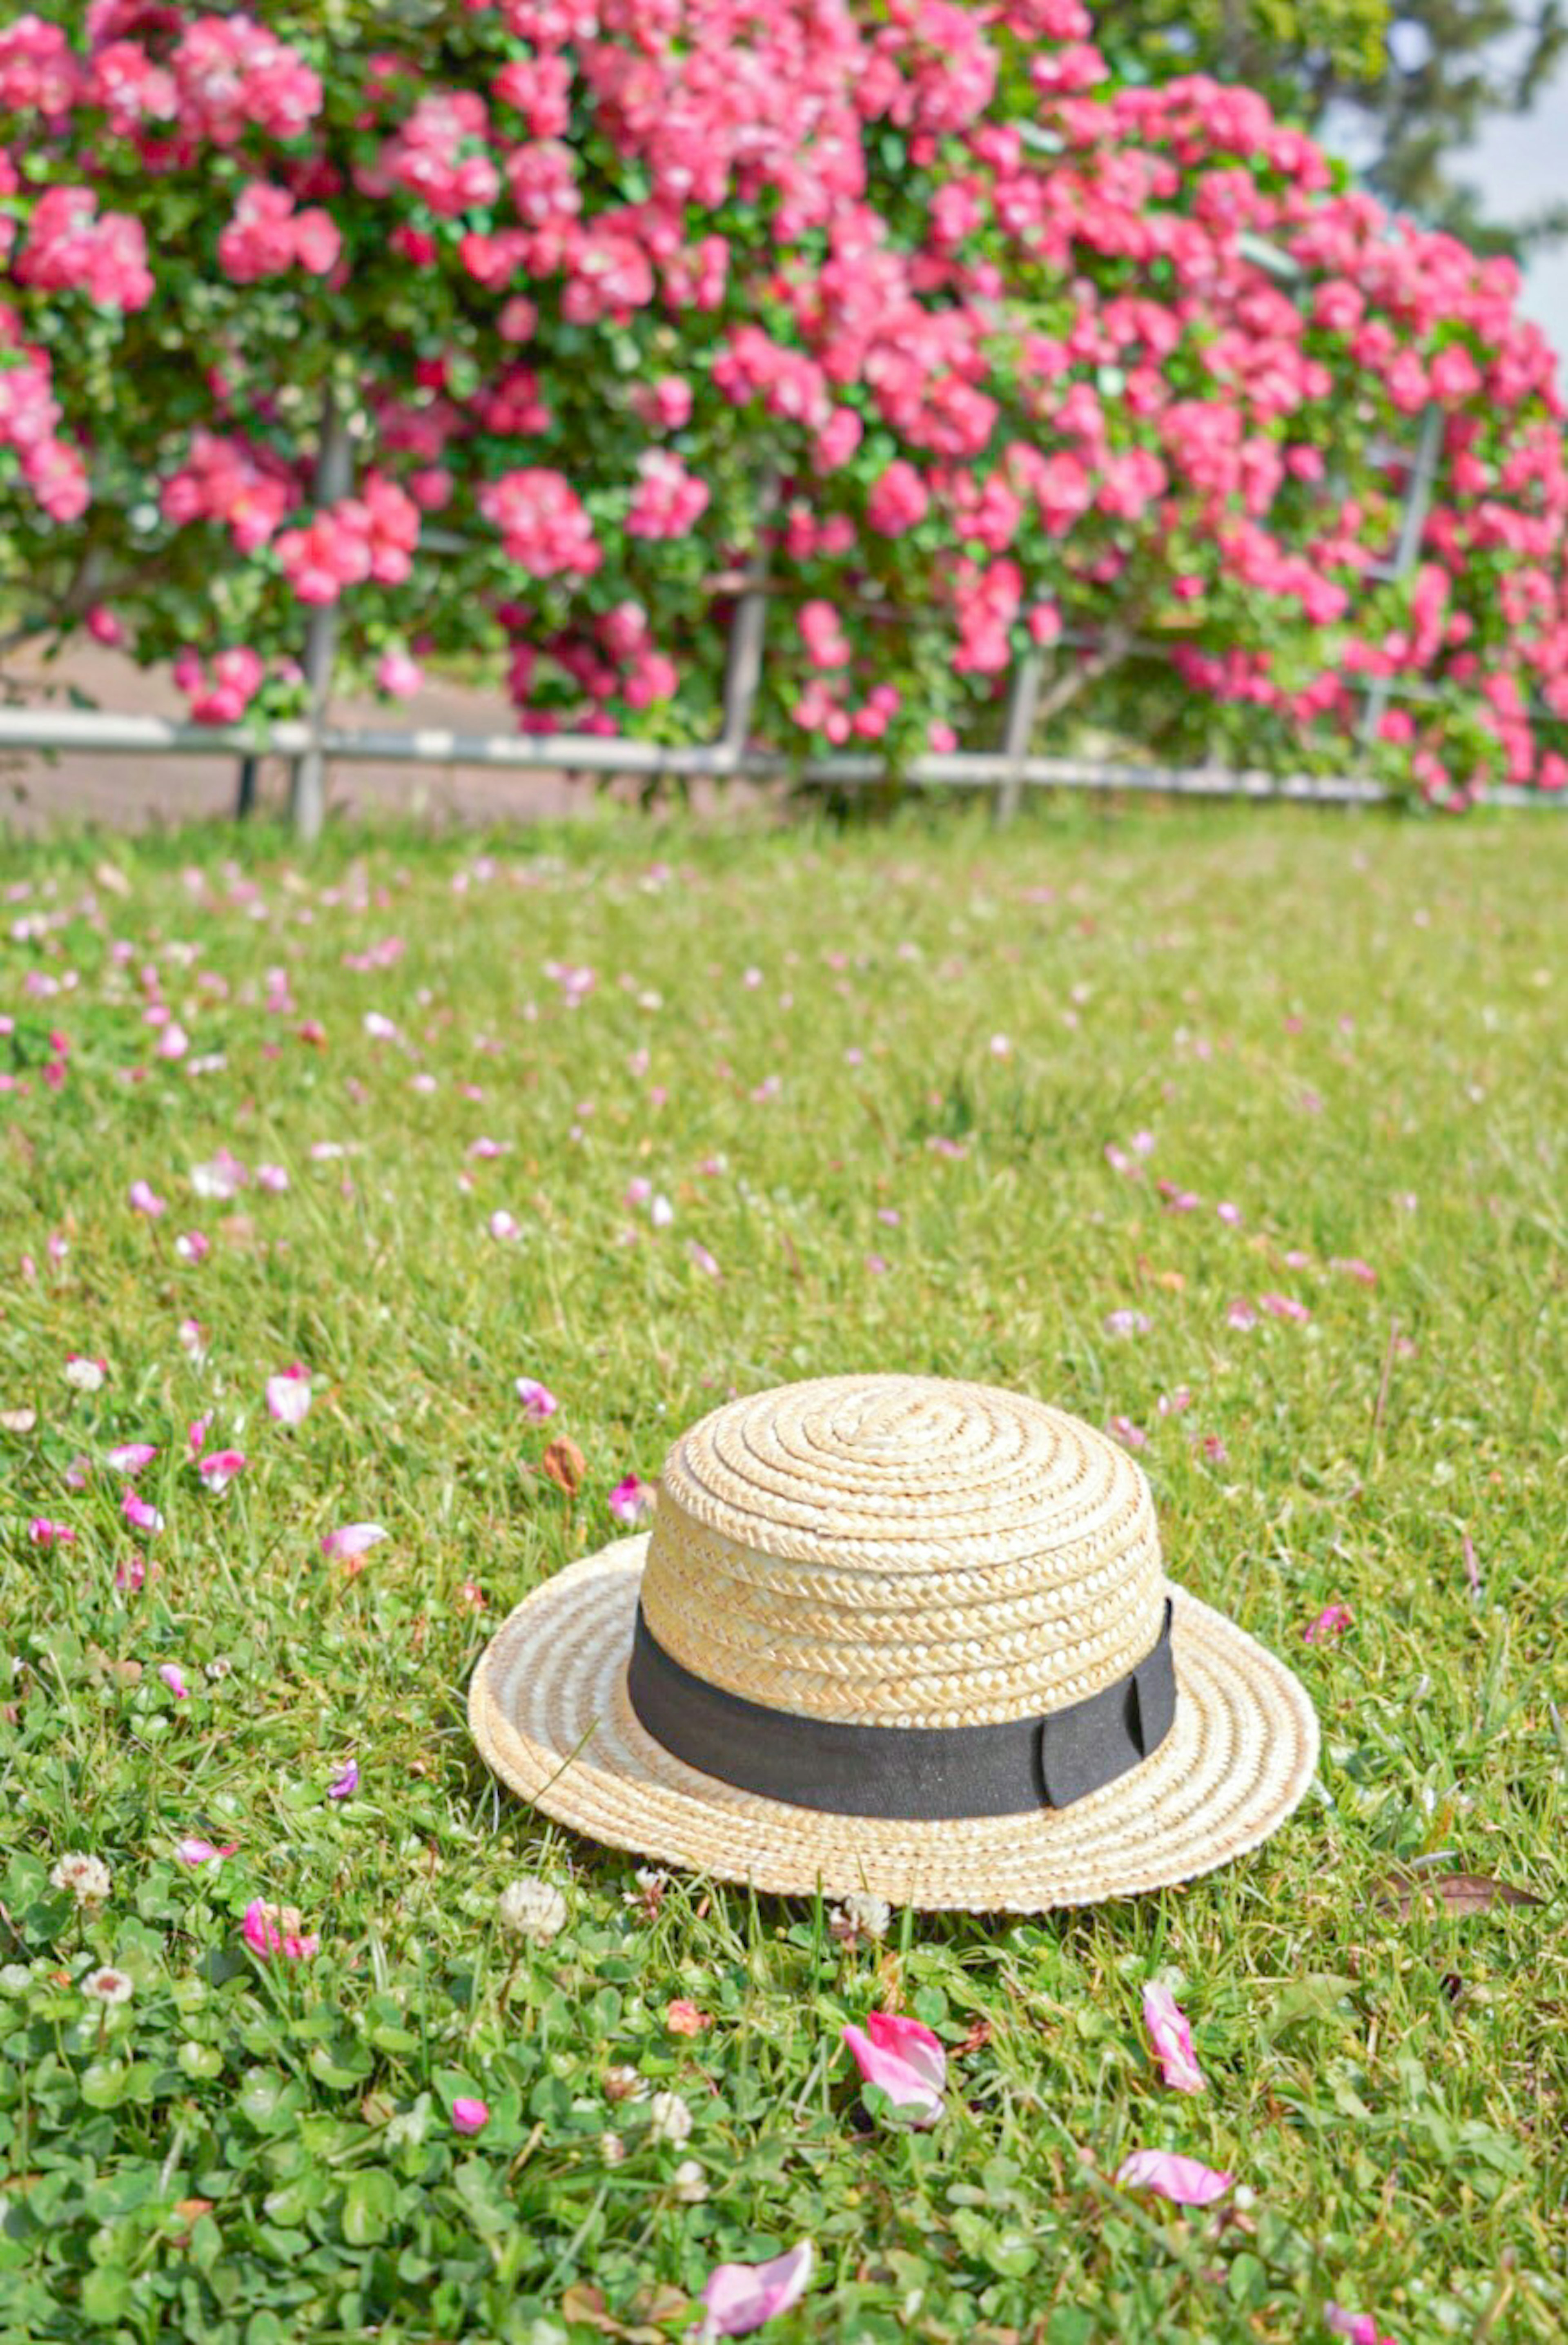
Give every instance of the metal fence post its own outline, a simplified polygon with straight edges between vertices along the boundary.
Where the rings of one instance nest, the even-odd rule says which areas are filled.
[[[1435,401],[1424,410],[1420,434],[1404,503],[1394,557],[1385,576],[1395,581],[1407,575],[1417,560],[1435,485],[1442,436],[1443,412]],[[1381,676],[1372,679],[1365,691],[1358,739],[1358,748],[1364,754],[1375,740],[1391,694],[1390,679]]]
[[[761,680],[763,644],[767,610],[766,585],[772,554],[766,531],[778,502],[778,478],[770,472],[764,476],[759,491],[757,512],[758,541],[748,573],[748,582],[733,612],[728,639],[722,692],[722,723],[719,747],[738,767],[744,763],[753,712]]]
[[[252,754],[244,754],[239,762],[235,811],[236,819],[246,819],[254,810],[260,757]]]
[[[292,763],[290,801],[290,817],[299,838],[308,844],[319,836],[325,815],[325,759],[321,743],[330,696],[339,629],[340,609],[335,602],[316,605],[310,619],[302,663],[309,696],[310,746]],[[329,505],[348,495],[352,485],[352,442],[330,387],[323,395],[320,444],[312,494],[317,507]]]
[[[1003,726],[1003,754],[1013,765],[998,787],[993,805],[993,818],[998,827],[1011,821],[1018,812],[1023,788],[1023,761],[1027,757],[1038,703],[1043,670],[1042,655],[1038,648],[1031,648],[1015,665],[1011,677]]]

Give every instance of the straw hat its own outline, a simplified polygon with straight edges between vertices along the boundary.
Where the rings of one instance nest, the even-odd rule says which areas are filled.
[[[723,1406],[678,1439],[667,1460],[652,1533],[622,1539],[562,1571],[516,1608],[484,1652],[470,1689],[470,1728],[490,1767],[546,1814],[601,1842],[775,1893],[867,1893],[927,1909],[1047,1911],[1181,1883],[1256,1846],[1289,1814],[1312,1780],[1319,1739],[1311,1701],[1294,1674],[1226,1617],[1166,1580],[1148,1482],[1120,1447],[1080,1420],[1029,1397],[970,1383],[903,1376],[854,1376],[795,1384]]]

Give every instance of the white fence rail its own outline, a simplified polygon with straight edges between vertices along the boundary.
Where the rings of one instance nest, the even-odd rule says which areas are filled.
[[[0,708],[0,748],[103,754],[235,755],[245,762],[268,753],[296,760],[316,754],[322,763],[402,763],[429,766],[657,777],[772,779],[795,775],[810,783],[849,789],[875,784],[887,777],[883,761],[871,755],[840,754],[799,762],[744,750],[734,738],[713,745],[667,746],[581,735],[468,735],[440,728],[408,730],[315,728],[304,719],[277,723],[263,745],[247,728],[198,726],[148,716]],[[1289,774],[1207,765],[1192,766],[1114,763],[1019,754],[1011,740],[1002,750],[924,754],[905,768],[901,778],[914,786],[992,791],[1000,819],[1014,811],[1023,788],[1041,787],[1360,805],[1384,802],[1392,794],[1366,776]],[[1483,793],[1481,803],[1497,806],[1553,805],[1563,802],[1536,790],[1500,787]]]

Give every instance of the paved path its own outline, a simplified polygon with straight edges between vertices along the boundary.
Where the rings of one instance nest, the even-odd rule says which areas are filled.
[[[214,756],[22,753],[0,751],[0,827],[36,831],[56,818],[90,818],[124,828],[232,814],[238,765],[231,752]],[[596,803],[595,783],[548,772],[500,774],[484,769],[339,764],[329,771],[329,804],[333,812],[397,807],[430,819],[483,823],[568,816]],[[122,655],[80,642],[52,665],[15,657],[5,672],[29,704],[68,707],[67,686],[107,711],[182,717],[186,706],[166,672],[139,670]],[[511,710],[501,695],[434,683],[405,704],[341,699],[333,705],[332,721],[350,726],[377,725],[396,729],[425,725],[479,734],[507,729]],[[286,804],[287,773],[282,759],[263,760],[259,801],[269,809]],[[623,780],[608,786],[616,797],[635,797],[636,785]]]

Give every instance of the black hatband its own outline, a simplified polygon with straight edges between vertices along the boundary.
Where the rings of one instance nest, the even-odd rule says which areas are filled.
[[[733,1786],[776,1801],[822,1812],[910,1821],[958,1820],[1064,1808],[1133,1770],[1162,1744],[1175,1720],[1176,1688],[1171,1649],[1171,1602],[1167,1597],[1160,1636],[1149,1653],[1116,1682],[1064,1711],[995,1723],[941,1729],[843,1723],[782,1712],[713,1686],[676,1660],[653,1637],[639,1603],[627,1683],[632,1706],[645,1729],[683,1762]]]

